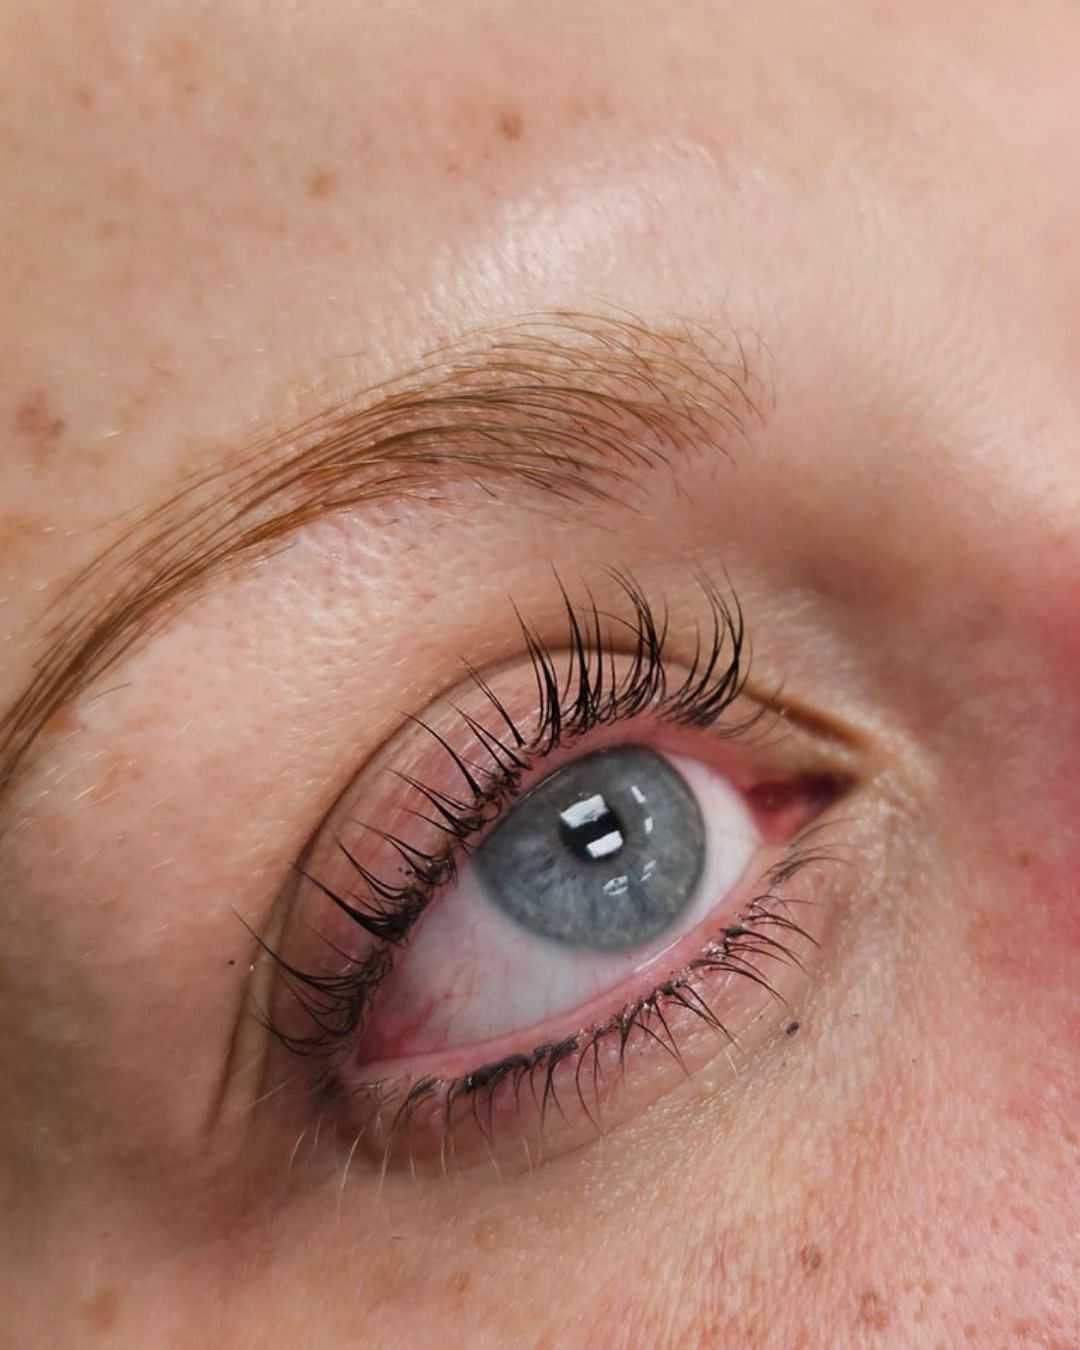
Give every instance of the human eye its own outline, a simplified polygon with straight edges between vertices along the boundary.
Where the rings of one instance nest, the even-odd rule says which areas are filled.
[[[268,1016],[278,1044],[302,1066],[284,1077],[342,1120],[351,1154],[379,1168],[542,1162],[618,1125],[708,1064],[720,1050],[745,1055],[787,1023],[785,986],[815,943],[815,872],[829,862],[818,820],[853,784],[846,756],[800,733],[782,705],[748,692],[748,634],[738,601],[702,580],[698,618],[682,627],[682,642],[664,611],[628,576],[615,576],[610,604],[574,599],[559,585],[563,632],[550,638],[512,609],[521,654],[486,671],[468,665],[463,683],[422,714],[414,714],[346,788],[306,848],[284,904],[281,941],[271,948],[280,976]]]

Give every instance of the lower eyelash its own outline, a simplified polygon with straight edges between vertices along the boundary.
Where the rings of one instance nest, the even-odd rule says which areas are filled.
[[[442,1138],[440,1153],[444,1166],[463,1112],[484,1139],[492,1143],[495,1111],[500,1098],[509,1094],[518,1110],[525,1091],[535,1106],[540,1131],[552,1109],[566,1116],[556,1082],[557,1069],[576,1057],[573,1081],[577,1103],[585,1117],[599,1130],[601,1049],[612,1041],[617,1046],[619,1071],[624,1069],[627,1049],[635,1034],[654,1040],[684,1068],[678,1043],[664,1013],[677,1007],[699,1019],[735,1047],[737,1039],[714,1013],[699,985],[710,975],[727,974],[748,979],[776,999],[784,1002],[760,964],[766,960],[803,967],[794,945],[800,941],[816,946],[813,936],[786,911],[801,901],[779,894],[779,889],[810,865],[836,861],[834,855],[809,845],[821,828],[813,825],[794,841],[783,858],[766,873],[764,888],[748,905],[739,922],[725,927],[697,958],[603,1022],[558,1041],[541,1044],[525,1054],[516,1053],[449,1080],[428,1075],[403,1088],[385,1080],[349,1086],[335,1076],[333,1088],[358,1103],[362,1135],[386,1119],[381,1168],[385,1172],[400,1141],[407,1140],[413,1120],[425,1106],[438,1112]],[[591,1085],[593,1101],[591,1107],[586,1094]]]

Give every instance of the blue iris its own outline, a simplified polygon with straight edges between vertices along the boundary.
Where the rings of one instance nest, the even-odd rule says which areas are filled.
[[[664,757],[640,745],[599,750],[556,771],[525,795],[507,814],[473,855],[474,870],[489,901],[529,932],[554,941],[586,949],[616,951],[640,946],[671,927],[692,901],[704,870],[706,851],[705,826],[699,805],[685,780]]]

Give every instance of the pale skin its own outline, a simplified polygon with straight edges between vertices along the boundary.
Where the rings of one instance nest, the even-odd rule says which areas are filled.
[[[13,1346],[361,1346],[1074,1347],[1080,1343],[1080,851],[1075,745],[1080,734],[1080,155],[1080,11],[1073,5],[516,4],[273,6],[205,13],[184,5],[10,7],[0,24],[4,51],[0,428],[0,710],[27,686],[71,577],[180,484],[334,400],[352,399],[462,335],[554,310],[625,315],[658,329],[739,333],[753,359],[761,417],[728,444],[717,433],[651,476],[632,507],[447,480],[441,499],[355,508],[301,529],[292,544],[217,577],[51,719],[0,802],[0,1005],[4,1027],[0,1281]],[[572,579],[623,566],[679,610],[693,605],[696,572],[729,578],[744,606],[761,683],[857,744],[854,787],[826,820],[842,859],[820,888],[804,975],[785,974],[785,1008],[688,1057],[689,1076],[637,1092],[611,1127],[523,1170],[470,1164],[412,1176],[314,1140],[316,1109],[267,1107],[266,1039],[245,1009],[256,930],[335,797],[402,727],[461,680],[462,661],[497,666],[521,655],[507,597],[558,634],[551,565]]]

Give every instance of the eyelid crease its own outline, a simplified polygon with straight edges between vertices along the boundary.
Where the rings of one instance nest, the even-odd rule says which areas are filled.
[[[152,507],[73,577],[55,602],[57,612],[33,677],[0,719],[0,800],[9,788],[28,751],[50,719],[228,566],[261,559],[306,524],[370,501],[413,495],[455,472],[492,481],[513,481],[565,500],[618,500],[617,487],[706,443],[726,455],[725,437],[743,438],[764,421],[765,384],[737,333],[724,340],[684,321],[670,331],[656,331],[632,316],[607,317],[567,311],[531,316],[438,349],[412,370],[248,447],[233,466],[202,475]]]
[[[745,694],[775,717],[774,725],[792,725],[814,737],[851,752],[863,763],[863,757],[874,753],[875,748],[869,737],[855,727],[832,716],[826,716],[808,707],[780,690],[767,691],[757,686],[753,676],[748,676],[744,689]]]

